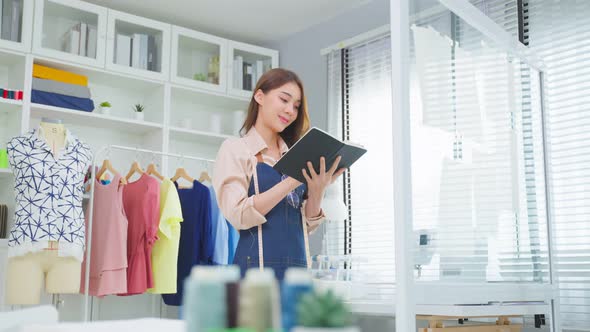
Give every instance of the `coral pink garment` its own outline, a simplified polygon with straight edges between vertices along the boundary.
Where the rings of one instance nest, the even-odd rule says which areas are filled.
[[[128,219],[128,230],[127,253],[128,262],[127,277],[127,293],[120,295],[131,295],[144,293],[149,288],[154,288],[153,282],[151,262],[151,253],[153,245],[155,241],[159,222],[160,194],[160,184],[158,180],[144,173],[137,181],[129,183],[124,187],[123,196],[124,209]]]
[[[128,223],[123,207],[123,186],[119,186],[120,176],[116,175],[110,184],[104,185],[95,178],[95,184],[90,265],[89,294],[93,296],[100,296],[123,293],[127,292],[127,231]],[[80,292],[85,293],[86,256],[82,265],[81,284]],[[86,228],[88,231],[89,209],[86,209]]]

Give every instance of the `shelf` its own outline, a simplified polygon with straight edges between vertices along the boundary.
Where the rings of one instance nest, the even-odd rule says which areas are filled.
[[[163,82],[158,80],[142,77],[120,72],[108,71],[104,69],[94,68],[83,65],[54,59],[41,56],[35,56],[34,63],[83,75],[87,77],[90,88],[94,84],[107,84],[112,87],[122,89],[131,88],[139,90],[148,90],[163,86]]]
[[[7,114],[10,112],[19,112],[22,108],[22,100],[17,100],[2,98],[0,98],[0,114]]]
[[[483,305],[432,305],[416,304],[416,314],[421,315],[447,316],[450,317],[478,317],[501,316],[509,316],[513,315],[517,316],[541,314],[549,314],[551,310],[550,304],[542,303],[531,303],[524,302],[520,303]]]
[[[4,49],[0,49],[0,66],[12,66],[18,63],[23,63],[23,65],[26,58],[26,55],[17,51],[13,51]]]
[[[163,126],[160,124],[144,121],[121,118],[88,112],[80,111],[33,103],[31,106],[31,117],[36,118],[49,117],[59,118],[68,123],[85,126],[91,126],[97,128],[102,128],[139,134],[144,134],[156,130],[161,130]]]
[[[172,90],[174,98],[180,98],[194,100],[197,104],[212,106],[218,108],[224,108],[230,110],[246,110],[248,106],[250,99],[249,97],[239,97],[190,87],[177,84],[171,84]]]
[[[178,127],[170,127],[170,138],[175,139],[189,141],[195,140],[196,138],[200,138],[199,142],[202,142],[210,144],[219,143],[219,144],[224,140],[233,136],[228,135],[196,130],[180,128]]]

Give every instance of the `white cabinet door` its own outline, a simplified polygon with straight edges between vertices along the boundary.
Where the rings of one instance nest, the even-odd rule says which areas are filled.
[[[31,45],[33,21],[34,2],[30,0],[12,0],[8,1],[4,1],[1,10],[0,15],[2,15],[2,22],[0,26],[1,30],[0,37],[0,48],[12,50],[20,52],[29,52],[31,49]]]
[[[222,93],[226,93],[227,85],[227,40],[222,38],[176,26],[172,26],[172,43],[171,66],[171,81],[186,86],[209,90]]]
[[[278,67],[279,60],[278,51],[239,42],[233,41],[229,41],[228,47],[229,51],[228,62],[228,93],[235,96],[248,98],[252,96],[252,91],[255,87],[260,76],[270,69]]]
[[[108,19],[106,69],[166,82],[169,78],[170,39],[171,31],[171,25],[160,22],[109,9]]]
[[[107,8],[102,7],[78,0],[37,0],[35,4],[35,20],[32,52],[38,55],[100,68],[104,68]]]

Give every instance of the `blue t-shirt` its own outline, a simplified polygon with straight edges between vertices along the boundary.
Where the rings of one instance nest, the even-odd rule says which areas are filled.
[[[228,225],[218,206],[215,194],[213,187],[209,187],[211,204],[212,236],[214,240],[214,245],[213,262],[217,265],[226,265],[228,262],[229,251],[228,240]]]
[[[177,263],[177,294],[163,294],[162,298],[167,305],[173,305],[177,306],[182,304],[182,297],[183,293],[184,279],[189,276],[193,266],[198,265],[211,265],[213,262],[214,241],[211,237],[211,208],[210,193],[208,188],[199,182],[195,180],[192,188],[178,188],[178,185],[175,181],[175,185],[178,191],[182,209],[183,221],[181,227],[181,233],[179,245],[179,251]]]

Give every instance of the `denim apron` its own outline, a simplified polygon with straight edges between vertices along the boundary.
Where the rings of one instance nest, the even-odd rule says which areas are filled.
[[[301,206],[293,207],[286,197],[266,214],[267,222],[258,226],[258,232],[255,227],[240,231],[240,236],[233,263],[239,265],[243,277],[247,269],[255,267],[263,268],[268,267],[273,269],[278,280],[282,281],[287,267],[308,267],[309,259],[308,243],[306,222],[302,217]],[[248,196],[264,192],[270,189],[282,180],[282,175],[269,165],[262,162],[262,157],[258,156],[256,164],[249,187]],[[304,184],[294,190],[299,202],[303,202],[303,196],[305,188]]]

